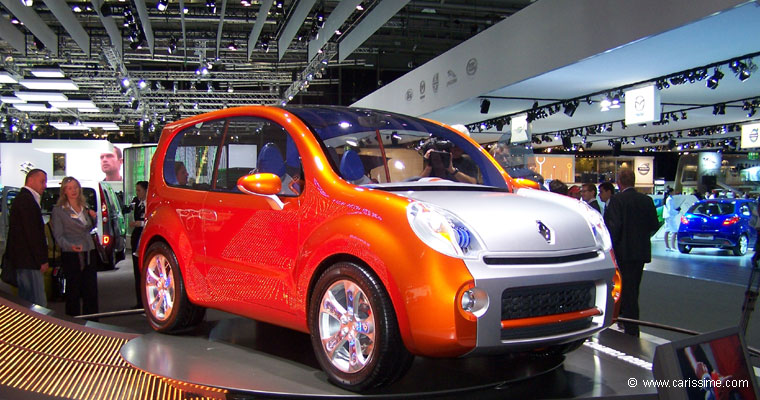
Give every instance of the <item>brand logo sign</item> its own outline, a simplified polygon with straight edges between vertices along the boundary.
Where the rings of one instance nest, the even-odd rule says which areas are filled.
[[[650,171],[651,170],[650,165],[649,163],[645,163],[640,165],[639,165],[638,169],[637,167],[639,173],[642,175],[647,175]]]
[[[755,148],[760,147],[760,123],[755,123],[749,124],[742,125],[741,136],[741,148]]]
[[[631,125],[655,121],[659,121],[660,117],[660,99],[659,92],[653,84],[645,87],[625,91],[625,121],[626,125]]]
[[[556,242],[555,241],[554,235],[552,229],[550,228],[541,221],[540,220],[536,220],[538,231],[538,232],[544,239],[548,244],[552,245]]]

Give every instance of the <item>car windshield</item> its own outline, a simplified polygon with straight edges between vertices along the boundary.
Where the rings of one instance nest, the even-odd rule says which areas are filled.
[[[415,118],[387,112],[364,109],[349,109],[325,107],[284,107],[288,111],[296,115],[312,130],[320,141],[334,170],[346,180],[355,184],[379,184],[414,181],[427,176],[504,188],[508,186],[499,168],[485,155],[484,151],[453,131],[430,122]],[[465,180],[463,174],[473,179]]]
[[[694,204],[688,212],[696,215],[713,216],[733,214],[734,213],[735,203],[733,202],[705,202]]]

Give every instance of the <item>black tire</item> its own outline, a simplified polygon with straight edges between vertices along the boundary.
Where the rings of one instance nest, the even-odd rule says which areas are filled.
[[[679,251],[684,254],[686,254],[690,253],[691,249],[692,249],[691,246],[687,245],[683,245],[679,244],[678,247]]]
[[[746,254],[749,247],[749,240],[747,234],[741,234],[738,241],[736,246],[731,249],[734,256],[742,256]]]
[[[141,272],[141,294],[148,321],[153,329],[160,332],[173,333],[185,331],[192,328],[202,321],[205,314],[205,308],[192,304],[187,296],[181,272],[175,255],[169,246],[161,242],[155,242],[146,251],[145,262]],[[171,298],[171,304],[167,305],[166,298]]]
[[[411,366],[414,356],[410,354],[404,345],[399,332],[395,311],[388,295],[379,279],[366,268],[350,262],[340,262],[326,269],[319,278],[310,297],[309,322],[312,343],[317,360],[332,382],[339,386],[352,391],[360,391],[389,384],[401,378]],[[343,336],[330,357],[321,338],[338,338],[343,327],[348,327],[348,332]],[[334,301],[329,303],[336,313],[330,313],[323,309],[323,300],[328,292],[332,292]],[[353,338],[361,344],[361,351],[352,353],[348,338]],[[349,296],[353,298],[353,293],[359,293],[358,299],[352,302],[357,307],[347,306]],[[354,321],[363,321],[356,325]],[[352,358],[359,361],[351,362]]]

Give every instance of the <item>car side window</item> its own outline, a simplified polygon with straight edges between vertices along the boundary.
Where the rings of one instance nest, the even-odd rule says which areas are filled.
[[[751,211],[748,205],[746,204],[742,204],[740,208],[740,213],[744,216],[749,216],[751,215]]]
[[[229,119],[223,144],[217,171],[215,177],[215,190],[234,192],[240,192],[237,188],[237,181],[240,177],[254,173],[272,173],[280,177],[282,181],[282,188],[278,195],[291,196],[298,196],[303,189],[304,182],[300,156],[291,137],[283,127],[269,120],[253,117],[236,117]]]
[[[214,166],[218,150],[224,131],[225,120],[217,120],[204,122],[188,128],[178,133],[170,144],[164,162],[164,179],[169,186],[188,188],[198,190],[207,190],[211,189]]]

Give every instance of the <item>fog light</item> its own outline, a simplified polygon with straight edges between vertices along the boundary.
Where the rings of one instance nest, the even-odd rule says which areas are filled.
[[[489,304],[489,298],[487,292],[484,290],[473,286],[472,288],[463,292],[461,298],[461,306],[462,310],[477,317],[480,317],[485,314]]]

